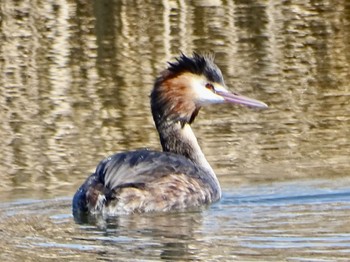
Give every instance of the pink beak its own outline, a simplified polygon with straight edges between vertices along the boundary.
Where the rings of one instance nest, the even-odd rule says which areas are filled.
[[[244,96],[229,92],[221,91],[216,91],[216,94],[224,98],[226,103],[235,103],[244,105],[252,107],[263,108],[268,108],[268,105],[260,101],[250,98]]]

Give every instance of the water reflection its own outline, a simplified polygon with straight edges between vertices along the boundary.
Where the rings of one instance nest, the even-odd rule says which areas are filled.
[[[117,151],[143,147],[160,148],[149,111],[148,95],[152,87],[153,79],[169,60],[181,51],[189,53],[193,50],[216,52],[216,61],[222,69],[228,86],[240,93],[267,102],[271,108],[266,112],[257,112],[246,108],[219,106],[201,111],[194,128],[204,151],[217,173],[225,193],[236,192],[247,186],[256,192],[277,181],[291,183],[297,190],[308,181],[326,180],[320,187],[330,191],[328,198],[334,202],[319,197],[321,204],[309,203],[272,207],[274,206],[231,205],[223,200],[219,206],[231,213],[223,213],[215,206],[200,214],[187,214],[173,223],[183,223],[181,238],[194,231],[197,247],[192,246],[193,238],[183,239],[180,243],[170,240],[163,257],[180,256],[201,260],[199,249],[209,258],[233,257],[252,259],[290,258],[296,260],[318,257],[346,259],[348,241],[348,197],[338,203],[338,189],[344,187],[344,193],[349,187],[350,124],[349,87],[350,69],[350,44],[349,40],[350,4],[346,1],[294,1],[290,2],[268,1],[165,1],[154,3],[127,1],[95,1],[88,3],[61,0],[54,3],[33,1],[1,1],[0,6],[0,33],[1,37],[0,58],[0,115],[1,119],[0,198],[6,202],[21,199],[44,199],[70,196],[103,157]],[[35,257],[49,250],[55,256],[67,242],[57,239],[55,235],[68,239],[79,234],[71,217],[60,224],[60,229],[44,214],[37,217],[26,209],[42,210],[43,206],[22,204],[13,219],[2,222],[3,246],[13,251],[18,246],[26,246],[26,251]],[[86,240],[69,242],[80,247],[87,243],[110,259],[121,254],[92,240],[100,233],[81,230]],[[123,233],[115,236],[132,239],[123,246],[126,252],[141,234],[135,228],[135,236],[128,234],[129,227],[125,225]],[[34,234],[42,237],[39,247],[35,249],[22,239]],[[88,252],[79,255],[74,253],[69,259],[91,259]],[[272,248],[280,242],[291,248],[282,252]],[[149,250],[162,252],[158,241],[153,243]],[[154,229],[163,232],[167,227],[160,222]],[[26,258],[25,254],[9,255],[10,259]],[[70,204],[67,199],[64,214],[70,214]],[[152,218],[146,219],[140,225],[152,224]],[[61,207],[54,206],[53,214],[60,213]],[[149,241],[155,235],[149,235],[139,241]],[[11,235],[19,236],[12,243],[9,239]],[[23,221],[32,227],[25,228],[19,221]],[[245,220],[251,216],[262,220]],[[142,249],[136,244],[133,252]],[[278,184],[268,190],[278,190]],[[315,232],[321,232],[319,237],[314,237]],[[173,250],[182,250],[182,256]],[[146,257],[151,253],[141,253]]]
[[[52,258],[58,256],[75,261],[115,260],[132,261],[136,259],[149,261],[160,260],[189,260],[204,261],[221,259],[245,261],[290,260],[347,260],[350,245],[349,224],[347,220],[350,210],[350,188],[335,189],[336,183],[330,185],[328,180],[316,183],[304,181],[303,187],[298,183],[274,183],[269,186],[261,185],[257,194],[256,187],[240,187],[235,194],[225,193],[222,201],[200,211],[167,213],[138,214],[110,219],[102,228],[86,224],[76,226],[70,214],[70,199],[18,202],[0,205],[1,231],[0,245],[7,247],[0,256],[4,258],[24,258],[29,256],[41,259]],[[322,182],[327,188],[322,189]],[[21,252],[17,251],[21,246]]]
[[[201,113],[209,116],[200,118],[195,127],[204,149],[220,176],[244,174],[248,169],[253,179],[261,179],[260,172],[267,179],[310,176],[310,166],[326,168],[327,172],[318,175],[340,174],[348,169],[349,141],[348,71],[349,66],[347,32],[342,21],[350,21],[344,10],[350,8],[344,1],[333,5],[323,2],[316,5],[310,3],[272,4],[230,2],[223,5],[199,1],[190,6],[182,2],[150,5],[139,3],[135,6],[127,2],[96,1],[93,5],[65,1],[55,5],[47,4],[28,6],[24,3],[15,5],[2,4],[3,15],[2,32],[6,40],[3,44],[1,66],[4,77],[2,81],[2,145],[2,188],[9,190],[24,188],[31,192],[35,187],[38,195],[57,195],[53,191],[67,192],[66,186],[73,185],[68,192],[73,192],[79,181],[92,171],[96,162],[104,156],[116,151],[147,146],[159,149],[157,135],[153,130],[153,124],[149,113],[148,96],[154,78],[168,59],[182,51],[200,50],[214,50],[229,85],[237,91],[268,102],[271,109],[267,112],[254,113],[249,110],[223,107],[209,109]],[[216,158],[217,144],[222,150],[222,157]],[[284,175],[275,177],[283,169]],[[44,189],[56,189],[44,193]]]

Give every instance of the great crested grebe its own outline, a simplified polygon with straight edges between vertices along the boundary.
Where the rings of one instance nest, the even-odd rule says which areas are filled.
[[[227,91],[220,69],[214,63],[213,58],[193,53],[192,58],[183,54],[168,66],[156,80],[151,95],[151,108],[153,117],[160,139],[163,152],[144,149],[114,154],[101,161],[94,172],[78,190],[73,199],[73,216],[84,214],[100,214],[112,216],[137,212],[164,211],[177,210],[205,205],[219,200],[221,196],[221,189],[217,177],[205,157],[190,126],[202,106],[223,103],[237,103],[253,107],[264,108],[268,107],[265,103]]]

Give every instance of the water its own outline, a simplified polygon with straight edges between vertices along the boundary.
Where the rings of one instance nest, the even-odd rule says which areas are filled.
[[[136,3],[128,1],[96,1],[90,4],[64,0],[42,3],[30,1],[4,1],[0,3],[0,93],[1,140],[0,173],[0,260],[7,261],[87,260],[154,261],[160,260],[229,261],[348,261],[350,249],[350,198],[350,104],[350,56],[350,4],[346,1],[294,1],[290,2],[268,1],[164,1],[157,3]],[[115,152],[144,147],[160,149],[150,114],[148,97],[154,79],[164,65],[181,51],[190,54],[193,50],[216,53],[216,61],[222,70],[227,84],[232,90],[266,102],[270,108],[264,111],[226,105],[214,106],[201,111],[193,127],[205,154],[219,177],[224,193],[221,201],[200,211],[122,216],[105,223],[76,224],[71,214],[71,199],[75,191],[102,158]]]

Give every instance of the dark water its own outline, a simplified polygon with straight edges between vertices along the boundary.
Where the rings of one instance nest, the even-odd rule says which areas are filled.
[[[89,261],[155,261],[160,260],[233,261],[347,261],[350,256],[350,14],[350,3],[346,1],[163,1],[156,2],[113,1],[61,1],[0,1],[0,115],[2,122],[0,126],[0,198],[0,260],[5,261],[46,261],[50,260]],[[159,144],[149,111],[149,95],[155,76],[181,51],[189,54],[194,50],[201,52],[214,52],[227,84],[232,90],[266,102],[270,109],[263,111],[225,105],[202,109],[193,127],[205,154],[219,177],[224,193],[221,201],[200,211],[124,216],[104,224],[78,225],[71,216],[71,198],[77,188],[103,157],[118,151],[144,147],[159,149]]]

